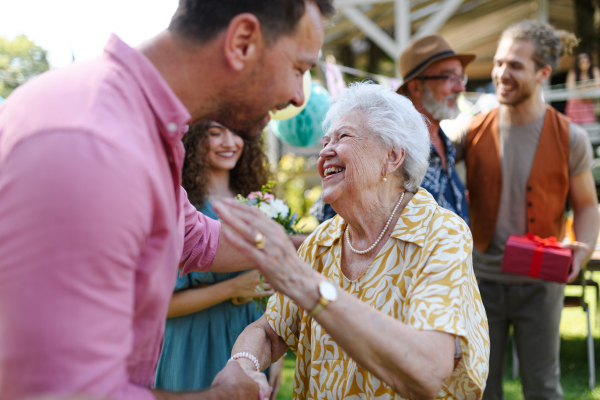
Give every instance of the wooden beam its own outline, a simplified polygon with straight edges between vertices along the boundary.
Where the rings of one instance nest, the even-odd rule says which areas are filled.
[[[411,39],[410,5],[408,0],[395,0],[394,4],[395,24],[395,35],[397,46],[397,55],[401,54],[403,50],[407,47]]]
[[[549,22],[549,1],[547,0],[538,0],[537,3],[538,8],[537,12],[538,20],[542,22],[547,23]]]
[[[357,27],[378,46],[389,55],[392,59],[396,59],[399,55],[398,50],[399,47],[397,42],[393,39],[374,22],[357,9],[352,7],[348,7],[341,10],[344,15]]]
[[[425,36],[430,35],[436,33],[439,29],[454,13],[459,7],[462,3],[463,0],[444,0],[444,3],[441,8],[424,23],[418,30],[413,37],[413,40],[421,38]]]
[[[351,7],[367,5],[372,4],[388,2],[392,1],[393,0],[335,0],[333,5],[337,8]]]

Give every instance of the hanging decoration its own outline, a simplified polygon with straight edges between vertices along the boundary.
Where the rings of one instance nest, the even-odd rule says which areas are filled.
[[[326,78],[327,82],[327,86],[330,94],[334,97],[346,87],[345,81],[344,81],[342,73],[338,65],[333,63],[327,62],[325,68]]]
[[[311,90],[310,99],[304,109],[296,116],[290,119],[284,120],[274,120],[270,122],[270,127],[279,139],[295,147],[305,147],[317,145],[325,133],[321,125],[331,104],[331,97],[325,88],[320,85],[313,83]]]

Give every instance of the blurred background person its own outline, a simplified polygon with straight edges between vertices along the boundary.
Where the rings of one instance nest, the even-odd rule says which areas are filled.
[[[574,68],[569,71],[567,76],[566,85],[568,89],[575,89],[582,86],[600,85],[600,69],[593,65],[591,58],[587,53],[582,52],[578,54]],[[595,99],[584,99],[574,98],[568,100],[566,106],[565,113],[574,123],[583,124],[596,122],[595,109]]]
[[[455,169],[455,151],[450,140],[439,126],[442,120],[457,118],[460,112],[457,101],[460,94],[466,90],[467,76],[463,70],[477,57],[473,54],[456,54],[440,35],[430,35],[414,41],[404,50],[398,61],[399,71],[405,82],[398,88],[398,93],[405,95],[410,99],[417,110],[427,119],[431,145],[428,168],[421,186],[429,192],[440,206],[454,212],[468,224],[470,223],[466,190]]]
[[[260,275],[256,270],[227,273],[193,272],[177,278],[174,294],[169,306],[162,352],[157,371],[156,387],[178,391],[203,389],[210,386],[216,375],[226,364],[236,339],[246,326],[258,319],[263,313],[252,300],[256,297],[270,296],[274,292],[267,283],[262,284],[266,290],[260,293],[256,291],[260,283]],[[206,121],[192,127],[183,138],[186,154],[182,174],[182,186],[186,189],[190,202],[206,216],[218,220],[211,203],[218,200],[233,198],[238,194],[246,196],[253,191],[257,191],[268,181],[269,173],[266,158],[262,150],[263,144],[261,137],[242,138],[215,121]],[[271,386],[278,387],[283,358],[268,369],[268,378]]]
[[[462,127],[455,143],[458,160],[465,159],[470,200],[471,230],[474,242],[473,265],[489,323],[491,349],[488,380],[483,400],[500,400],[504,398],[502,383],[505,370],[505,360],[510,328],[519,359],[524,399],[562,400],[564,396],[560,382],[560,321],[564,303],[564,284],[503,272],[502,265],[509,236],[530,233],[546,238],[553,236],[561,242],[565,235],[565,206],[567,200],[574,213],[574,233],[577,241],[565,246],[574,250],[568,281],[573,282],[593,252],[600,225],[596,189],[591,169],[593,165],[593,152],[587,132],[543,101],[541,94],[542,87],[557,67],[560,55],[570,53],[577,40],[574,35],[539,21],[524,20],[509,27],[503,32],[495,54],[492,76],[500,106],[487,113],[477,115],[469,124]]]

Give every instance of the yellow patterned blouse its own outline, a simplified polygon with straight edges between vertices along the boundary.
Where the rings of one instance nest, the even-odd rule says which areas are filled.
[[[348,280],[340,270],[341,249],[346,223],[339,215],[321,224],[299,249],[299,254],[308,264],[355,297],[402,322],[420,330],[436,330],[459,336],[462,356],[455,370],[438,395],[439,399],[481,399],[488,372],[489,350],[489,337],[487,320],[472,268],[472,238],[468,226],[455,214],[439,206],[427,191],[420,189],[403,211],[390,238],[364,274],[355,281]],[[297,355],[294,390],[294,399],[401,399],[389,386],[355,363],[308,313],[279,292],[270,299],[266,313],[270,325]]]

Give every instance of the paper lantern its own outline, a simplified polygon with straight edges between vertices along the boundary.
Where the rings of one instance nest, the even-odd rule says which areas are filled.
[[[281,140],[295,147],[304,147],[313,146],[319,143],[325,132],[323,130],[321,125],[329,109],[331,102],[331,98],[327,90],[320,85],[312,83],[310,99],[305,108],[296,117],[282,121],[271,121],[270,125],[277,137]]]

